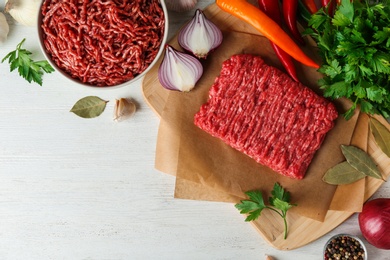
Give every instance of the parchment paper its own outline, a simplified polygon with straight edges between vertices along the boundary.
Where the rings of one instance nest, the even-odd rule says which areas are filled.
[[[362,209],[364,201],[365,189],[365,183],[366,179],[365,178],[351,184],[343,185],[339,185],[336,190],[330,208],[332,210],[354,212],[360,212]],[[367,151],[368,138],[369,130],[368,124],[369,118],[367,114],[361,113],[360,112],[357,122],[351,142],[351,144],[365,151]]]
[[[224,32],[224,40],[222,45],[204,61],[204,74],[194,90],[188,93],[172,92],[168,96],[167,105],[162,114],[157,145],[156,168],[162,170],[169,169],[170,173],[177,176],[177,186],[174,197],[190,199],[201,199],[230,201],[234,202],[241,198],[245,198],[244,191],[256,189],[263,191],[267,197],[275,182],[278,182],[292,194],[292,202],[300,205],[292,210],[301,215],[317,220],[322,221],[325,216],[333,197],[336,187],[323,182],[322,177],[326,170],[344,160],[340,148],[340,144],[350,144],[351,137],[356,123],[357,115],[347,122],[341,117],[337,120],[335,128],[329,132],[321,148],[316,154],[303,180],[296,180],[282,176],[263,166],[196,127],[193,123],[193,118],[200,106],[208,99],[208,91],[220,71],[222,62],[234,54],[245,53],[260,55],[268,64],[282,69],[267,39],[261,36],[237,32]],[[297,68],[300,79],[306,85],[319,92],[315,87],[317,80],[322,76],[313,69],[297,64]],[[336,102],[339,112],[343,112],[348,105],[347,101]],[[192,183],[207,188],[195,193]],[[219,195],[228,194],[223,198]],[[161,139],[173,141],[170,143]]]

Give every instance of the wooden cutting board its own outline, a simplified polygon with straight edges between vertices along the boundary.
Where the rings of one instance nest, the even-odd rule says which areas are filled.
[[[294,214],[288,214],[289,231],[287,240],[283,238],[283,224],[280,218],[270,211],[264,211],[259,219],[251,223],[264,239],[274,247],[281,250],[289,250],[301,247],[315,240],[324,235],[342,223],[355,212],[329,210],[324,221],[325,222],[321,222]],[[145,100],[158,116],[160,117],[165,107],[168,96],[170,92],[162,87],[159,83],[157,73],[162,59],[146,74],[142,83],[142,89]],[[256,30],[249,25],[226,13],[221,10],[213,3],[203,11],[209,19],[218,24],[222,30],[226,30],[237,31],[260,35]],[[376,145],[371,134],[368,139],[368,150],[381,169],[386,179],[390,174],[390,160],[380,150]],[[362,185],[365,189],[364,201],[373,195],[383,182],[379,180],[368,177]],[[177,47],[177,40],[174,38],[168,43]],[[368,136],[363,134],[362,139]]]

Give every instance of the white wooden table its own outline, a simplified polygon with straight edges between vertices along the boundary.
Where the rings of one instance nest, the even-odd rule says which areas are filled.
[[[307,246],[291,251],[279,251],[267,244],[250,224],[244,222],[243,218],[231,204],[173,199],[175,178],[154,170],[155,145],[159,122],[157,117],[144,101],[141,91],[141,81],[120,89],[100,90],[74,86],[65,81],[56,73],[45,75],[43,86],[28,83],[14,72],[10,74],[8,64],[2,63],[0,69],[0,259],[228,259],[263,259],[266,253],[280,260],[298,259],[303,260],[322,259],[322,249],[327,239],[335,233],[348,233],[360,236],[356,214],[335,230]],[[43,57],[40,52],[35,29],[18,25],[7,15],[11,30],[8,41],[0,47],[0,58],[12,50],[25,37],[25,47],[34,52],[36,59]],[[68,111],[79,98],[94,95],[110,101],[105,111],[100,117],[92,119],[81,119]],[[129,120],[117,123],[112,120],[114,100],[123,97],[131,97],[138,102],[138,112]],[[178,14],[170,13],[170,36],[192,16],[193,12]],[[390,252],[376,249],[367,243],[371,259],[390,259]],[[390,197],[390,183],[386,183],[376,192],[375,197]],[[214,1],[205,0],[198,2],[198,7],[203,8]],[[5,6],[1,2],[0,11]]]

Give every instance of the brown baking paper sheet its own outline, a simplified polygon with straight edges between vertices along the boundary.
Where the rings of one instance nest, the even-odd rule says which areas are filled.
[[[238,202],[241,198],[235,196],[228,193],[215,190],[214,189],[204,185],[190,181],[186,180],[187,179],[176,178],[175,189],[175,197],[181,199],[202,200],[207,201],[230,202]]]
[[[194,114],[198,111],[201,105],[207,101],[209,89],[220,72],[222,62],[234,54],[249,53],[261,56],[267,64],[282,69],[267,39],[261,36],[245,33],[225,31],[223,44],[204,61],[204,74],[193,90],[188,93],[170,92],[161,118],[156,153],[156,168],[164,172],[168,170],[170,174],[176,175],[177,179],[175,194],[175,198],[216,200],[221,199],[233,202],[246,197],[244,192],[250,190],[261,190],[268,196],[275,182],[279,183],[291,193],[291,200],[300,206],[292,208],[293,212],[312,219],[323,221],[333,197],[336,187],[323,182],[322,177],[326,170],[344,160],[340,148],[340,144],[350,144],[352,134],[358,117],[358,113],[347,122],[341,115],[334,128],[327,135],[320,150],[318,150],[303,180],[295,180],[276,173],[268,168],[257,163],[252,159],[227,145],[196,127],[193,123]],[[298,75],[302,82],[317,92],[316,84],[321,75],[314,69],[306,67],[296,63]],[[349,106],[348,101],[342,100],[335,103],[341,113]],[[208,188],[194,193],[193,184]],[[211,192],[207,196],[201,193]],[[179,48],[173,40],[174,47]],[[312,51],[308,47],[307,52]]]
[[[343,185],[339,185],[336,190],[330,208],[332,210],[354,212],[360,212],[363,206],[365,194],[365,184],[366,180],[365,178],[351,184]],[[351,141],[351,145],[353,145],[367,152],[369,131],[368,123],[369,119],[368,115],[364,113],[360,113],[357,122]]]
[[[369,199],[378,188],[385,182],[383,180],[367,177],[363,179],[347,185],[339,185],[337,188],[330,206],[330,210],[353,212],[361,212],[364,202]],[[369,127],[369,123],[370,117],[364,113],[360,113],[351,142],[351,144],[367,152],[371,156],[378,166],[384,180],[386,180],[390,175],[390,158],[385,155],[377,145]],[[390,130],[390,125],[383,117],[376,115],[374,117]]]

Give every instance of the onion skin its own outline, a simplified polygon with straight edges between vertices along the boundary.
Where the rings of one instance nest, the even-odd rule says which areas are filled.
[[[158,78],[160,83],[165,89],[177,91],[188,92],[192,90],[195,86],[197,82],[203,74],[203,68],[201,63],[198,59],[191,55],[186,53],[181,52],[172,47],[171,45],[167,44],[165,47],[165,54],[163,59],[158,70]]]
[[[183,12],[188,11],[194,8],[196,5],[198,1],[199,0],[166,0],[165,3],[167,7],[167,9],[176,12]]]
[[[365,203],[361,212],[358,217],[359,226],[363,236],[369,243],[378,248],[390,250],[390,198],[377,198],[369,201]]]
[[[208,54],[219,46],[220,46],[223,40],[223,35],[221,30],[211,21],[210,21],[200,9],[197,9],[193,17],[180,31],[178,35],[178,42],[181,47],[185,50],[191,53],[196,57],[200,59],[206,59]]]

